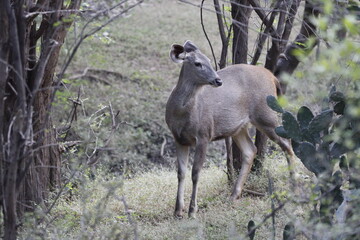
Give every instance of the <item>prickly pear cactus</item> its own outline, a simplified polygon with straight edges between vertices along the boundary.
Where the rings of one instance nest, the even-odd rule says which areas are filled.
[[[297,156],[309,170],[318,176],[328,170],[332,170],[333,160],[335,158],[339,158],[346,150],[342,148],[339,144],[329,142],[326,136],[328,135],[336,114],[340,115],[344,113],[345,105],[345,96],[340,92],[336,91],[336,88],[333,87],[330,92],[328,100],[328,106],[331,102],[334,107],[330,108],[329,107],[315,116],[308,107],[302,106],[298,111],[296,117],[291,113],[283,109],[274,96],[267,96],[267,102],[268,106],[275,111],[282,114],[282,126],[277,127],[275,131],[280,137],[291,139],[294,151]]]
[[[331,141],[336,124],[337,119],[343,117],[346,108],[345,95],[338,91],[333,86],[326,100],[327,104],[326,108],[316,115],[306,106],[302,106],[298,111],[296,117],[291,113],[282,108],[275,97],[271,96],[267,97],[268,106],[275,111],[282,114],[282,126],[277,127],[275,131],[280,137],[291,139],[293,149],[296,155],[302,162],[306,168],[322,179],[317,185],[320,192],[320,210],[319,214],[321,222],[330,224],[335,211],[342,201],[343,197],[340,189],[342,184],[342,180],[340,171],[332,175],[335,162],[340,160],[340,167],[346,167],[344,154],[348,151],[344,145]],[[321,197],[324,193],[328,194],[326,198]]]

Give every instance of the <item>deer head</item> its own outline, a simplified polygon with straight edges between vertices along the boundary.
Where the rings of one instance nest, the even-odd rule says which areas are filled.
[[[170,52],[170,56],[172,60],[176,63],[183,63],[183,66],[186,70],[187,74],[191,75],[190,79],[191,83],[200,85],[204,85],[208,84],[215,87],[218,87],[222,85],[222,81],[216,72],[211,65],[210,59],[206,56],[199,50],[197,46],[190,41],[186,41],[183,46],[177,44],[173,44]]]

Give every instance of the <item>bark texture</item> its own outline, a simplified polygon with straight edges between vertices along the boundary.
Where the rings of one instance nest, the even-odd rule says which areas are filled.
[[[236,0],[231,2],[231,13],[233,21],[233,31],[232,54],[232,64],[238,64],[243,63],[247,64],[248,48],[248,28],[249,20],[252,10],[252,9],[248,0]],[[226,140],[227,158],[228,166],[233,164],[233,168],[228,169],[228,175],[230,180],[234,181],[234,171],[239,172],[241,167],[242,157],[240,149],[237,146],[233,140],[230,139]]]
[[[285,93],[287,84],[283,80],[282,82],[281,76],[283,73],[292,74],[297,67],[300,61],[293,52],[297,49],[302,49],[309,53],[312,51],[317,42],[311,45],[307,45],[307,42],[310,37],[316,37],[316,26],[312,23],[311,18],[315,16],[316,18],[319,14],[320,10],[319,6],[314,5],[311,0],[307,0],[305,3],[305,7],[304,12],[302,25],[299,33],[293,42],[288,45],[282,53],[277,56],[274,72],[275,76],[279,79],[281,84],[282,92]]]
[[[49,115],[55,81],[54,74],[59,55],[60,49],[64,41],[67,31],[73,20],[70,16],[73,11],[57,11],[78,9],[80,5],[80,0],[73,0],[65,3],[59,0],[52,1],[44,0],[33,1],[27,0],[17,1],[5,0],[0,2],[0,100],[0,198],[4,221],[4,239],[16,239],[19,221],[24,211],[33,210],[36,204],[41,204],[48,195],[49,191],[60,183],[60,156],[56,140],[56,134],[52,126],[52,122]],[[38,18],[35,22],[36,17],[41,18],[41,26],[36,26]]]

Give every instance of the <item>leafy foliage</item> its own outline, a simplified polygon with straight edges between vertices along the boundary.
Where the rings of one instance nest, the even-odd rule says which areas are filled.
[[[307,168],[318,176],[326,171],[331,171],[335,163],[333,160],[346,152],[346,148],[340,148],[339,143],[333,142],[331,137],[332,131],[335,131],[333,123],[335,122],[338,117],[334,114],[334,110],[329,108],[325,109],[315,116],[310,109],[303,105],[298,111],[296,119],[289,111],[284,111],[282,114],[282,122],[283,126],[278,127],[276,131],[279,136],[293,140],[292,141],[292,145],[295,153],[302,161]],[[344,103],[345,99],[343,94],[339,92],[331,91],[329,98],[332,102],[332,107],[337,106],[340,102]],[[273,104],[268,106],[273,106]]]
[[[318,195],[320,205],[319,214],[319,220],[324,223],[332,224],[333,215],[344,199],[341,188],[347,177],[343,174],[350,172],[349,181],[351,189],[357,189],[360,187],[358,183],[359,173],[358,166],[351,166],[347,164],[346,154],[350,155],[360,147],[359,128],[357,127],[360,120],[349,115],[348,109],[354,105],[353,101],[359,101],[352,99],[347,99],[343,93],[336,90],[335,85],[331,90],[327,99],[329,105],[319,113],[314,115],[310,109],[304,106],[299,109],[296,119],[290,112],[286,111],[282,113],[283,126],[278,127],[276,132],[279,136],[287,138],[292,140],[292,146],[296,155],[302,162],[307,169],[315,174],[319,180],[315,188],[319,190]],[[352,140],[351,147],[341,138],[346,136],[345,132],[352,134]],[[334,169],[337,163],[339,164],[343,173]],[[343,106],[342,111],[334,110],[340,104]],[[278,104],[273,103],[268,105],[271,107]]]

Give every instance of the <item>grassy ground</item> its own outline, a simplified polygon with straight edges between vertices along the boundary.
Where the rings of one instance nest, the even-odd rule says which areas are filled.
[[[242,239],[247,231],[246,228],[248,221],[253,220],[258,224],[271,212],[271,199],[268,194],[264,197],[257,197],[246,194],[236,203],[229,203],[230,189],[224,169],[215,166],[211,166],[203,170],[200,180],[199,193],[199,211],[196,219],[185,218],[181,220],[173,218],[177,184],[176,172],[158,169],[139,175],[132,179],[125,180],[119,177],[112,177],[99,173],[94,181],[84,176],[80,187],[64,194],[50,216],[48,224],[35,228],[37,234],[43,234],[50,239],[115,239],[134,238],[135,233],[142,239]],[[267,172],[271,172],[274,182],[274,190],[280,194],[288,191],[288,173],[286,169],[286,162],[282,154],[275,152],[266,158],[263,174],[251,174],[245,188],[267,193],[268,183]],[[283,228],[290,221],[294,222],[305,217],[302,209],[289,204],[277,213],[275,219],[276,239],[281,239]],[[257,230],[255,239],[270,239],[273,233],[271,221],[269,220]],[[190,173],[186,178],[186,204],[189,204],[191,189]],[[26,233],[34,237],[34,232],[29,231]],[[29,221],[28,225],[35,224]]]
[[[245,194],[241,200],[234,204],[229,203],[230,190],[224,168],[224,148],[222,143],[213,144],[208,153],[208,162],[200,177],[199,198],[200,210],[196,219],[175,220],[173,216],[177,184],[174,153],[171,137],[164,120],[165,103],[178,77],[180,66],[170,61],[168,54],[172,43],[182,44],[187,40],[193,40],[204,53],[210,56],[211,52],[202,31],[197,7],[168,0],[158,0],[147,2],[84,43],[80,49],[67,74],[66,88],[59,92],[54,109],[54,119],[59,127],[65,126],[72,106],[68,99],[76,99],[79,92],[82,105],[72,126],[74,131],[69,140],[82,140],[87,143],[85,148],[71,148],[64,157],[65,163],[80,161],[85,152],[91,152],[89,147],[106,141],[111,123],[111,118],[106,107],[110,102],[115,112],[119,112],[119,120],[122,124],[110,142],[109,154],[104,154],[95,168],[78,172],[76,180],[70,181],[63,196],[49,218],[48,224],[38,226],[32,219],[28,222],[26,234],[37,236],[44,234],[50,239],[100,239],[133,238],[136,233],[142,239],[239,239],[246,231],[246,225],[250,219],[258,223],[271,211],[271,201],[269,196],[257,197]],[[249,178],[246,188],[266,193],[268,184],[267,170],[275,181],[275,190],[279,192],[287,191],[288,173],[283,155],[274,151],[265,158],[264,171],[260,174],[252,174]],[[286,209],[280,211],[276,216],[276,235],[279,240],[283,228],[288,221],[303,217],[303,211],[289,205]],[[204,16],[206,28],[215,50],[216,56],[220,55],[220,42],[214,13],[205,11]],[[267,221],[258,231],[255,239],[268,239],[272,236],[271,222]],[[94,78],[78,78],[74,77],[88,68],[93,71]],[[186,190],[186,204],[189,204],[191,185],[188,174]],[[250,44],[255,43],[257,24],[250,32]],[[160,148],[165,143],[165,151],[161,154]]]

